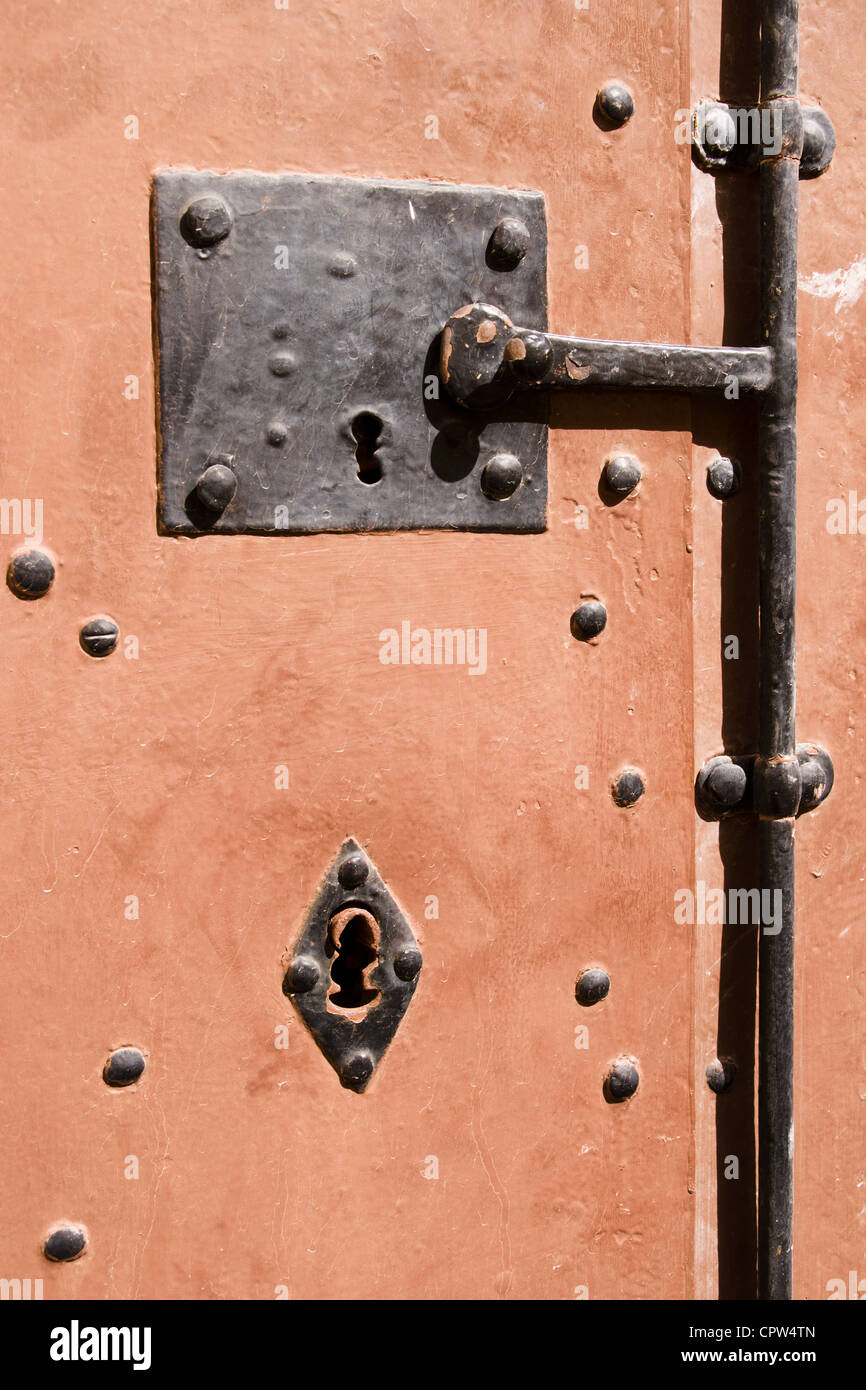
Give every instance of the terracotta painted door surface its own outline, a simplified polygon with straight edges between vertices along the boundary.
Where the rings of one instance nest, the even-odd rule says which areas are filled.
[[[4,588],[2,1036],[0,1277],[44,1279],[45,1298],[691,1299],[752,1289],[754,937],[674,920],[677,893],[723,882],[718,829],[696,820],[692,782],[706,756],[754,738],[754,415],[693,408],[687,399],[588,398],[554,406],[550,435],[548,528],[541,534],[414,533],[171,537],[158,533],[149,210],[153,173],[166,168],[331,174],[539,190],[547,205],[550,326],[588,336],[665,341],[754,341],[754,198],[695,170],[679,131],[692,101],[752,75],[721,48],[737,7],[707,0],[499,3],[195,3],[36,5],[10,0],[3,92],[4,349],[2,475],[7,507],[3,559],[40,540],[57,570],[48,594],[29,601]],[[803,531],[801,724],[837,758],[838,790],[801,832],[797,1296],[813,1297],[862,1258],[861,1083],[839,1095],[838,1059],[855,1049],[862,887],[856,778],[862,734],[857,539],[827,533],[824,500],[857,485],[858,379],[852,339],[861,318],[856,149],[842,141],[833,171],[803,194]],[[416,993],[367,1091],[344,1089],[282,989],[286,958],[346,837],[362,845],[411,925],[425,958]],[[804,0],[803,79],[845,132],[858,98],[830,54],[863,44],[855,6]],[[383,664],[382,632],[403,625],[485,631],[486,667]],[[705,463],[718,452],[739,455],[747,481],[726,515],[705,489]],[[598,493],[602,464],[616,451],[641,460],[641,487],[616,507]],[[617,78],[634,92],[635,115],[623,129],[604,130],[592,119],[596,90]],[[45,1233],[69,1223],[87,1228],[87,1250],[72,1264],[43,1259]],[[605,602],[608,627],[590,644],[572,638],[569,618],[587,595]],[[107,1086],[102,1067],[119,1047],[140,1048],[147,1068],[131,1087]],[[115,652],[96,659],[79,644],[81,626],[101,615],[120,627]],[[717,1050],[737,1056],[737,1087],[716,1101],[703,1076]],[[621,1057],[638,1066],[638,1093],[613,1104],[604,1077]],[[609,997],[581,1008],[574,983],[591,966],[611,976]],[[633,807],[617,806],[610,785],[628,767],[641,771],[646,791]],[[735,678],[722,656],[728,633],[741,640]],[[747,831],[725,862],[748,865]],[[737,1187],[723,1177],[729,1153],[741,1163]],[[827,625],[827,593],[843,618]]]

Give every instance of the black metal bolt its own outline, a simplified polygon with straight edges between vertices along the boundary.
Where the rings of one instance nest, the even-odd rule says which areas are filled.
[[[505,217],[496,225],[488,243],[486,257],[489,265],[496,269],[507,270],[514,270],[523,259],[530,245],[531,235],[525,223],[514,217]]]
[[[628,88],[622,82],[614,81],[606,84],[597,94],[595,105],[595,115],[610,128],[618,128],[624,126],[634,114],[634,99]]]
[[[735,460],[724,457],[718,457],[709,464],[707,470],[707,487],[711,494],[719,500],[726,500],[737,492],[740,488],[742,477],[740,466]]]
[[[103,657],[112,653],[116,647],[119,635],[118,625],[110,618],[101,617],[92,619],[82,626],[79,633],[79,641],[82,648],[87,654],[93,657]]]
[[[23,599],[36,599],[47,593],[55,577],[55,568],[51,558],[44,550],[32,549],[20,552],[11,558],[7,571],[7,584],[16,596]]]
[[[222,463],[216,463],[209,466],[198,479],[195,488],[196,499],[206,511],[217,516],[224,511],[233,498],[237,488],[237,478],[232,468]]]
[[[597,600],[589,600],[582,603],[571,616],[570,625],[572,636],[577,640],[588,641],[596,637],[604,630],[607,620],[607,612],[605,606]]]
[[[358,852],[347,856],[340,864],[338,870],[338,878],[340,883],[344,888],[351,889],[356,888],[366,881],[369,871],[369,866],[364,856]]]
[[[501,453],[496,455],[486,463],[481,476],[481,489],[488,498],[499,501],[505,500],[513,495],[523,479],[523,470],[519,460],[513,454]]]
[[[289,993],[307,993],[318,984],[320,977],[319,967],[315,960],[307,956],[299,956],[292,960],[288,974]]]
[[[47,1259],[56,1262],[70,1262],[81,1256],[86,1248],[88,1239],[86,1229],[79,1226],[62,1226],[50,1232],[43,1243],[43,1253]]]
[[[640,1079],[638,1069],[631,1060],[626,1058],[621,1058],[614,1063],[609,1070],[605,1079],[604,1088],[605,1097],[609,1102],[616,1103],[625,1100],[634,1095],[638,1088]]]
[[[423,963],[421,952],[417,948],[409,947],[401,951],[394,960],[394,970],[399,979],[406,981],[410,981],[418,975]]]
[[[720,1094],[730,1089],[734,1081],[737,1069],[735,1064],[730,1058],[716,1058],[706,1067],[706,1079],[709,1087],[715,1094]]]
[[[364,1088],[372,1074],[374,1067],[373,1060],[369,1053],[363,1051],[359,1051],[350,1055],[344,1062],[340,1069],[340,1081],[345,1088],[360,1091]]]
[[[705,152],[713,159],[721,159],[730,154],[737,142],[737,131],[734,119],[728,107],[720,105],[709,105],[702,108],[700,113],[702,124],[702,141]]]
[[[713,799],[718,805],[730,808],[738,804],[746,793],[747,777],[745,769],[737,763],[727,761],[718,763],[709,773],[706,780],[706,786]]]
[[[642,470],[637,459],[629,455],[617,455],[608,459],[604,466],[602,482],[604,486],[611,492],[624,497],[633,491],[641,481],[642,475]]]
[[[231,230],[232,218],[228,207],[222,199],[214,195],[205,195],[194,200],[187,206],[180,219],[180,231],[186,241],[192,246],[199,249],[212,247],[225,238]]]
[[[614,780],[611,786],[611,792],[612,798],[617,806],[626,807],[634,805],[643,795],[645,791],[645,782],[643,774],[639,770],[632,768],[627,768],[622,770]]]
[[[512,338],[506,345],[504,356],[515,374],[529,382],[539,382],[547,372],[552,356],[552,346],[547,336],[540,332],[528,331]]]
[[[111,1053],[103,1068],[103,1078],[107,1085],[118,1088],[129,1086],[139,1079],[145,1068],[145,1058],[139,1049],[132,1047],[123,1047]]]
[[[607,973],[599,968],[590,968],[581,972],[577,980],[575,988],[575,996],[578,1003],[585,1007],[591,1006],[606,998],[609,992],[611,982]]]

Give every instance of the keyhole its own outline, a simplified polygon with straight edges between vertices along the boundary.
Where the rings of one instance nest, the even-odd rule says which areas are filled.
[[[382,480],[383,473],[381,461],[376,457],[376,452],[380,445],[380,439],[383,428],[383,421],[372,412],[362,411],[354,417],[351,424],[352,433],[356,441],[355,456],[358,466],[357,474],[359,481],[370,486]]]
[[[367,978],[368,971],[378,961],[377,940],[378,933],[375,921],[369,913],[357,908],[348,908],[337,914],[330,924],[330,946],[335,953],[330,972],[331,979],[338,988],[329,994],[329,1004],[345,1010],[366,1009],[380,997],[380,990],[370,985]]]

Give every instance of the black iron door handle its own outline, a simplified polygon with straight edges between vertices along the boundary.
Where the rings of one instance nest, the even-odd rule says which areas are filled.
[[[576,338],[516,327],[502,310],[489,304],[474,303],[457,310],[449,319],[442,336],[440,376],[453,400],[467,407],[495,407],[518,390],[535,389],[642,390],[693,393],[728,393],[731,397],[764,392],[773,381],[773,360],[770,348],[703,347]]]

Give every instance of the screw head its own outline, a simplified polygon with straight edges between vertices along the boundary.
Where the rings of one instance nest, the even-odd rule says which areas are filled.
[[[373,1059],[367,1051],[358,1051],[349,1055],[340,1068],[340,1081],[344,1087],[358,1092],[362,1091],[371,1077],[374,1068]]]
[[[223,512],[231,501],[237,489],[237,479],[233,469],[222,463],[216,463],[209,466],[198,479],[195,486],[196,499],[205,510],[217,516]]]
[[[79,641],[83,651],[93,657],[103,657],[112,653],[115,649],[119,635],[118,625],[110,618],[100,617],[89,620],[79,631]]]
[[[609,992],[611,982],[607,973],[599,968],[590,968],[581,972],[577,980],[575,988],[575,996],[578,1003],[585,1007],[591,1006],[606,998]]]
[[[645,782],[643,774],[639,770],[632,768],[627,768],[622,770],[614,780],[611,787],[612,798],[617,806],[626,807],[634,805],[643,795],[645,791]]]
[[[531,235],[525,223],[516,217],[505,217],[495,226],[488,243],[486,257],[489,265],[495,269],[514,270],[525,256],[531,242]]]
[[[616,128],[624,126],[634,114],[634,99],[628,88],[622,82],[612,81],[601,88],[596,97],[596,112],[607,125]]]
[[[132,1047],[123,1047],[111,1053],[103,1068],[103,1079],[107,1085],[117,1088],[129,1086],[139,1079],[145,1068],[145,1058],[139,1049]]]
[[[49,1232],[43,1243],[43,1253],[46,1258],[55,1262],[68,1262],[77,1259],[86,1249],[88,1238],[86,1229],[82,1226],[63,1225]]]
[[[623,497],[632,492],[642,479],[642,470],[637,459],[630,455],[617,455],[608,459],[605,463],[603,473],[603,483],[610,492]]]
[[[730,1089],[734,1081],[737,1069],[735,1064],[730,1058],[714,1058],[706,1068],[706,1079],[709,1087],[715,1094],[720,1094]]]
[[[744,797],[747,785],[747,775],[745,769],[737,763],[727,761],[718,763],[709,773],[706,779],[706,786],[713,799],[718,805],[730,808],[738,804]]]
[[[55,577],[55,569],[52,559],[44,550],[30,549],[18,553],[11,558],[7,571],[7,582],[9,587],[17,597],[24,599],[36,599],[47,593]]]
[[[734,150],[737,140],[737,133],[735,121],[729,109],[722,105],[711,105],[702,109],[701,114],[703,126],[703,145],[706,152],[711,158],[722,159]]]
[[[228,207],[222,199],[214,195],[205,195],[191,201],[182,214],[180,221],[180,231],[185,240],[194,248],[203,249],[212,247],[228,236],[232,225],[232,218]]]
[[[741,486],[742,474],[739,464],[734,460],[724,457],[718,457],[709,464],[707,470],[707,487],[711,494],[719,500],[726,500],[737,492]]]
[[[523,470],[518,458],[511,454],[501,453],[491,458],[485,465],[481,477],[480,483],[483,493],[492,500],[503,501],[513,495],[523,479]]]
[[[576,640],[588,641],[596,637],[604,630],[607,620],[607,612],[605,606],[597,600],[589,600],[582,603],[571,616],[570,625],[572,635]]]
[[[360,853],[355,853],[347,855],[340,864],[338,870],[338,879],[343,888],[352,889],[358,887],[366,881],[369,871],[369,867],[364,855]]]
[[[420,950],[414,947],[408,947],[401,951],[394,960],[394,970],[399,979],[406,981],[410,981],[416,977],[420,971],[423,961]]]
[[[319,966],[315,960],[307,956],[300,956],[293,959],[290,965],[288,975],[289,993],[307,993],[318,984],[320,977]]]
[[[634,1095],[638,1088],[640,1079],[639,1073],[636,1066],[630,1059],[621,1058],[612,1065],[607,1074],[604,1085],[605,1098],[610,1102],[616,1103],[625,1100]]]

